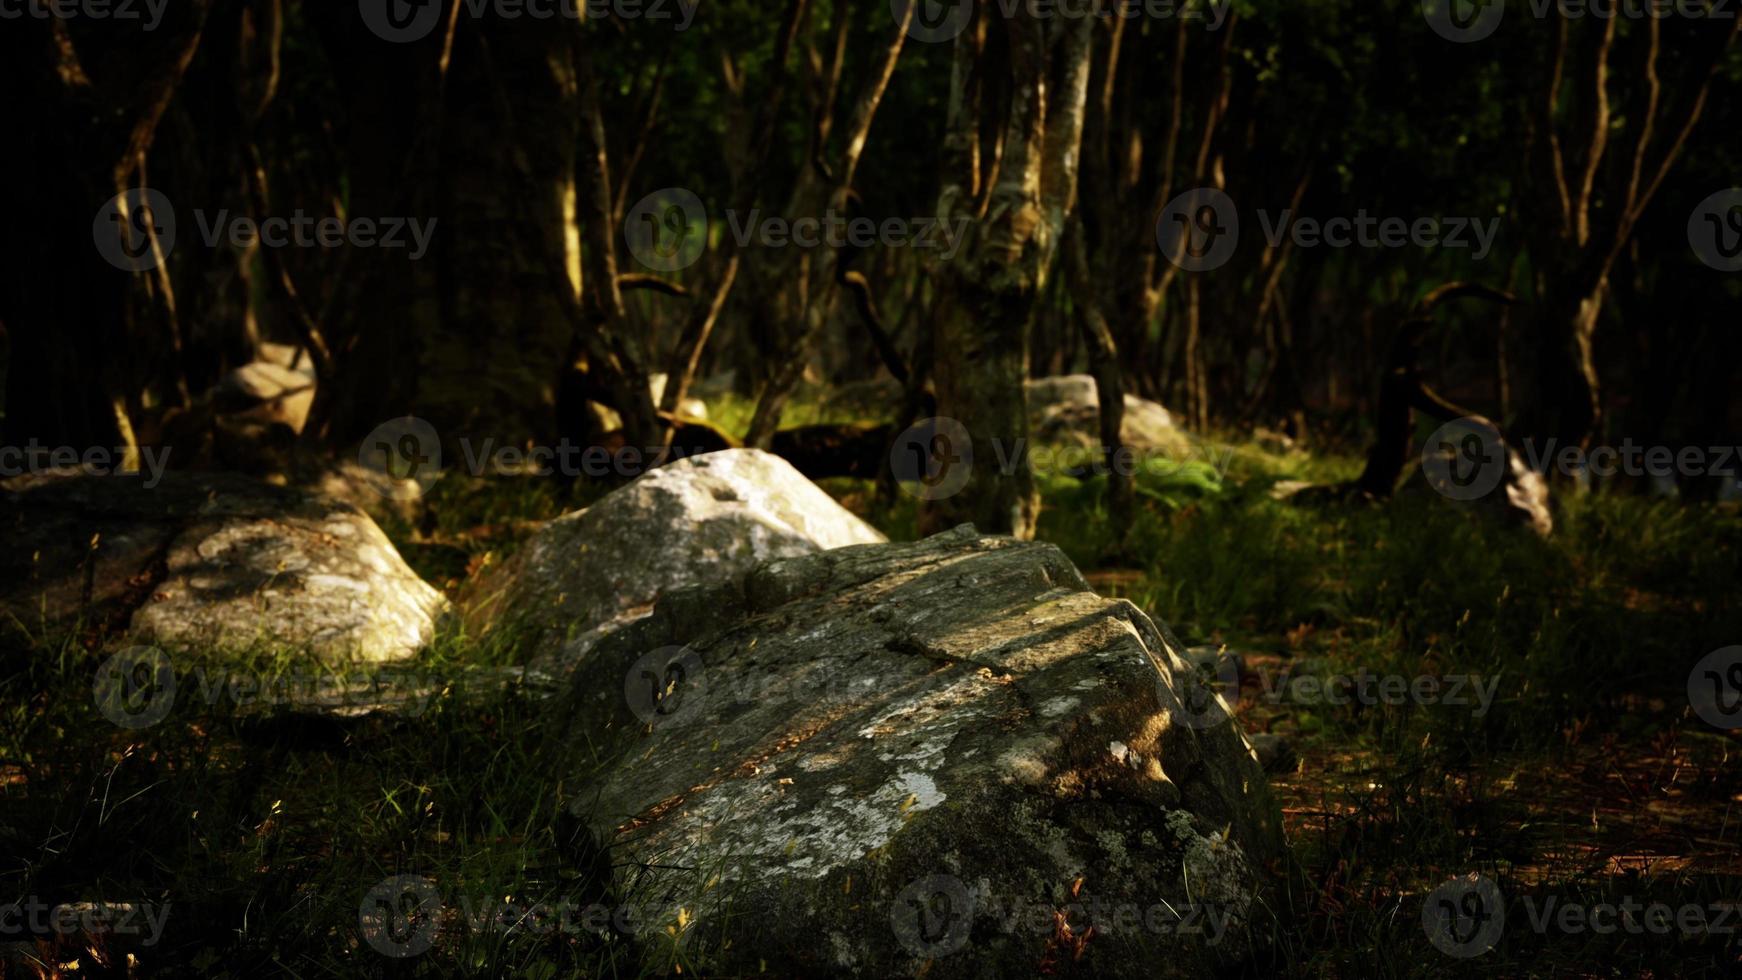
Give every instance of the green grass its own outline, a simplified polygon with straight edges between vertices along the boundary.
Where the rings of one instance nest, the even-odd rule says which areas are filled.
[[[1741,517],[1731,508],[1598,495],[1563,499],[1551,540],[1473,517],[1437,499],[1405,495],[1388,505],[1293,506],[1270,498],[1276,480],[1347,478],[1359,461],[1237,446],[1224,463],[1153,464],[1142,474],[1139,517],[1121,536],[1108,526],[1101,482],[1045,475],[1041,531],[1094,575],[1117,537],[1125,541],[1118,591],[1169,623],[1190,643],[1217,643],[1250,654],[1240,710],[1245,726],[1289,735],[1310,767],[1278,781],[1283,800],[1316,815],[1291,818],[1287,882],[1272,899],[1272,943],[1251,969],[1262,976],[1456,976],[1472,966],[1497,975],[1688,973],[1735,952],[1719,944],[1643,943],[1625,936],[1538,936],[1518,927],[1483,960],[1454,961],[1428,946],[1419,918],[1422,895],[1450,875],[1480,870],[1507,892],[1736,899],[1736,879],[1692,867],[1624,876],[1556,857],[1601,824],[1592,799],[1550,800],[1556,777],[1601,757],[1673,761],[1672,795],[1626,768],[1619,780],[1643,796],[1622,804],[1642,812],[1670,798],[1709,816],[1688,837],[1735,839],[1724,814],[1741,789],[1730,756],[1734,741],[1687,719],[1684,683],[1691,662],[1742,635]],[[521,688],[478,683],[472,668],[519,663],[512,635],[480,644],[451,630],[412,666],[419,675],[448,682],[413,716],[325,720],[183,693],[165,721],[135,733],[108,723],[90,695],[98,657],[74,645],[0,652],[0,885],[7,894],[169,901],[172,939],[140,956],[166,975],[567,976],[669,974],[677,964],[667,943],[640,945],[610,931],[473,928],[463,914],[543,903],[608,903],[607,874],[564,805],[608,752],[572,742],[562,714]],[[386,524],[420,569],[452,577],[484,550],[512,545],[526,525],[582,501],[538,482],[442,482],[427,499],[431,519]],[[1319,675],[1365,668],[1378,673],[1498,676],[1497,701],[1485,716],[1452,705],[1344,706],[1266,701],[1264,683],[1284,670]],[[358,905],[373,886],[397,874],[429,877],[449,907],[433,952],[400,963],[371,949],[360,931]],[[914,500],[880,501],[870,484],[840,479],[827,488],[895,537],[913,536]],[[295,660],[266,650],[222,662],[268,681],[296,675]]]

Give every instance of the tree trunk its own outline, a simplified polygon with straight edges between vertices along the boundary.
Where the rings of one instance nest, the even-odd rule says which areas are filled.
[[[919,515],[922,532],[931,533],[968,521],[984,532],[1027,538],[1033,535],[1040,505],[1027,455],[1028,425],[1025,391],[1028,326],[1075,201],[1077,163],[1085,111],[1092,23],[1088,18],[1039,20],[1026,9],[1002,22],[1009,35],[1008,101],[998,173],[981,210],[976,207],[979,187],[978,167],[961,167],[963,147],[976,146],[977,105],[966,97],[984,47],[964,36],[958,38],[945,151],[954,169],[946,173],[937,210],[942,221],[972,214],[967,242],[940,276],[938,301],[934,313],[938,415],[959,421],[971,435],[972,464],[966,485],[957,493],[926,500]]]

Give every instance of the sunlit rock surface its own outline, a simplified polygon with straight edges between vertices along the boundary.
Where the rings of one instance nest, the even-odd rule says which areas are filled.
[[[883,541],[883,535],[843,507],[784,460],[764,451],[743,449],[692,456],[656,469],[586,508],[549,521],[503,565],[485,571],[469,592],[469,623],[476,631],[509,625],[531,631],[537,659],[573,663],[603,635],[647,613],[658,596],[673,589],[725,581],[768,559],[803,555],[830,548]]]
[[[1098,447],[1100,443],[1098,394],[1094,378],[1086,373],[1029,380],[1026,387],[1031,427],[1036,441]],[[1178,428],[1168,410],[1159,403],[1125,393],[1121,433],[1122,442],[1134,450],[1148,452],[1185,452],[1191,447],[1186,434]]]
[[[1069,975],[1153,977],[1200,976],[1243,955],[1265,926],[1258,894],[1279,851],[1278,816],[1257,761],[1216,691],[1182,661],[1180,644],[1129,602],[1098,597],[1054,546],[981,536],[968,526],[916,543],[852,547],[768,563],[722,584],[670,594],[653,615],[603,640],[575,675],[573,720],[591,745],[619,746],[622,757],[575,799],[571,810],[608,849],[619,896],[657,936],[668,926],[720,973],[931,977]]]
[[[383,661],[407,658],[428,641],[447,601],[410,569],[369,516],[340,501],[230,475],[169,473],[154,487],[138,476],[64,476],[11,482],[0,496],[0,517],[9,545],[0,555],[0,610],[10,625],[38,636],[81,626],[138,644],[203,650],[287,650],[322,660]]]

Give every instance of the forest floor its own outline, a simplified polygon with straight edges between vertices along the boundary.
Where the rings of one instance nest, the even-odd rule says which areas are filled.
[[[1601,494],[1566,495],[1550,540],[1463,513],[1430,495],[1403,494],[1389,505],[1297,506],[1271,498],[1276,481],[1348,478],[1357,459],[1236,444],[1205,462],[1145,471],[1141,513],[1115,553],[1098,483],[1046,476],[1040,537],[1061,546],[1103,592],[1132,599],[1192,644],[1224,648],[1242,663],[1238,716],[1247,730],[1285,736],[1299,762],[1273,778],[1291,849],[1269,942],[1246,967],[1255,976],[1730,976],[1742,971],[1734,910],[1742,905],[1742,739],[1703,721],[1688,708],[1689,667],[1742,636],[1742,514],[1735,508]],[[465,895],[520,902],[598,892],[594,869],[579,867],[558,800],[589,766],[539,730],[554,723],[537,698],[518,688],[435,700],[418,716],[322,721],[185,704],[146,741],[94,717],[88,655],[71,646],[6,654],[0,665],[0,895],[124,892],[160,896],[179,921],[159,946],[57,955],[137,956],[147,974],[569,977],[696,972],[696,964],[635,950],[607,935],[543,934],[462,924],[443,929],[440,954],[401,964],[373,952],[357,937],[358,897],[388,875],[427,874]],[[531,524],[581,503],[545,483],[442,480],[426,499],[430,520],[384,526],[420,574],[452,591],[489,551],[511,546]],[[1492,951],[1465,960],[1430,945],[1421,915],[1428,894],[1452,877],[1475,874],[1492,880],[1506,900],[1505,927]],[[1555,906],[1662,902],[1675,909],[1697,904],[1730,930],[1604,930],[1539,912]],[[1438,697],[1330,699],[1293,683],[1303,677],[1364,677],[1434,678]],[[827,481],[836,497],[897,539],[913,536],[913,501],[883,501],[868,482]],[[511,644],[481,648],[458,636],[439,641],[418,665],[433,673],[515,661]]]

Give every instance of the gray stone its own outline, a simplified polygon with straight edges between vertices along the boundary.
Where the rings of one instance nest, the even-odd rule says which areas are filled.
[[[668,594],[653,615],[605,639],[575,674],[573,724],[620,759],[572,803],[572,811],[608,849],[619,899],[637,911],[643,933],[677,929],[707,972],[932,977],[1067,975],[1206,977],[1259,942],[1268,862],[1280,855],[1279,817],[1258,764],[1225,705],[1183,660],[1184,647],[1134,605],[1097,596],[1055,546],[978,535],[967,526],[916,543],[850,547],[766,563],[728,583]],[[1053,914],[1063,911],[1072,937],[1096,929],[1079,962]],[[1196,935],[1175,914],[1217,921],[1217,936]]]
[[[430,639],[447,600],[412,572],[376,524],[353,506],[320,496],[230,475],[169,473],[154,487],[138,476],[75,475],[10,484],[0,496],[0,519],[11,545],[0,557],[0,617],[33,636],[54,635],[77,626],[132,643],[205,651],[252,649],[293,650],[323,661],[380,662],[407,658]]]
[[[1036,441],[1081,446],[1100,445],[1098,393],[1094,378],[1086,373],[1029,380],[1026,388],[1031,427]],[[1134,451],[1153,453],[1184,453],[1190,450],[1190,440],[1176,425],[1167,409],[1155,402],[1126,393],[1121,428],[1121,440]]]
[[[605,634],[648,613],[657,597],[674,588],[723,582],[767,559],[803,555],[825,549],[886,540],[880,533],[847,510],[781,458],[760,450],[739,449],[687,457],[656,469],[584,509],[548,521],[507,561],[483,570],[466,592],[467,624],[474,634],[507,625],[529,630],[539,663],[574,663]]]

